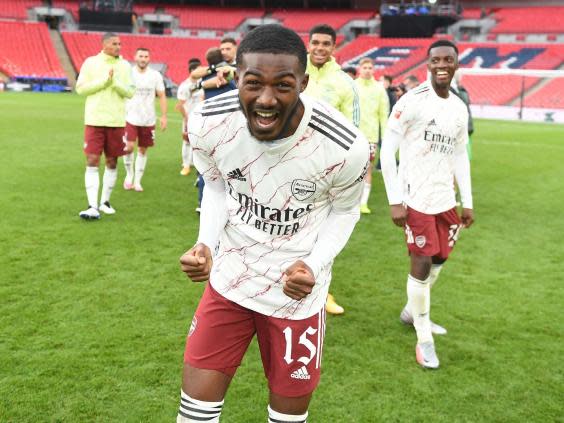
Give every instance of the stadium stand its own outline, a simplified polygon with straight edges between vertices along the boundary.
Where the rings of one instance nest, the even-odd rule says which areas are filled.
[[[161,12],[178,17],[178,25],[188,37],[171,36],[174,32],[172,28],[165,28],[165,36],[121,34],[124,58],[131,60],[137,47],[144,46],[152,50],[152,62],[167,65],[167,75],[174,83],[179,83],[186,78],[186,60],[191,57],[203,58],[207,49],[218,45],[220,36],[225,32],[236,32],[247,18],[267,18],[276,20],[300,33],[307,45],[309,29],[317,24],[326,22],[338,30],[337,44],[340,48],[336,54],[337,61],[344,65],[357,65],[361,57],[368,56],[375,61],[376,76],[386,73],[394,76],[399,83],[410,73],[422,80],[426,78],[426,50],[432,39],[411,39],[383,38],[373,34],[360,35],[348,43],[344,43],[347,24],[353,20],[369,20],[375,17],[375,11],[357,10],[316,10],[290,9],[269,11],[259,8],[228,8],[164,4],[149,1],[134,4],[134,12],[138,15]],[[564,33],[564,26],[557,17],[564,15],[564,6],[490,8],[469,7],[463,11],[462,18],[478,20],[486,17],[495,19],[498,23],[486,36],[487,42],[459,41],[461,67],[526,69],[560,69],[564,64],[564,45],[557,42]],[[65,76],[45,24],[20,22],[28,19],[29,9],[44,4],[43,0],[1,0],[0,18],[20,21],[0,21],[0,30],[4,34],[0,43],[0,70],[9,76],[36,76],[58,78]],[[559,95],[564,89],[563,78],[547,79],[509,75],[465,75],[462,83],[469,91],[473,102],[486,105],[515,105],[525,87],[525,107],[564,107]],[[61,32],[62,37],[76,72],[86,58],[99,52],[101,32]],[[52,0],[53,7],[66,9],[77,21],[80,0]],[[552,42],[530,43],[529,34],[539,34]],[[509,43],[508,35],[519,43]],[[148,27],[141,27],[140,31],[147,31]]]
[[[138,15],[140,15],[148,13],[155,13],[159,10],[161,10],[165,13],[166,13],[165,8],[163,5],[159,5],[147,3],[143,3],[139,4],[135,3],[133,7],[134,12]]]
[[[24,20],[28,18],[28,9],[42,4],[39,0],[4,0],[1,2],[0,13],[0,18],[6,18]]]
[[[219,45],[219,39],[187,38],[166,37],[149,35],[140,35],[120,34],[123,58],[132,61],[137,47],[144,47],[151,50],[151,62],[156,63],[165,63],[168,67],[167,76],[179,85],[187,76],[187,60],[192,57],[198,57],[204,61],[205,53],[208,49]],[[102,33],[88,32],[63,32],[62,36],[73,64],[77,72],[86,58],[96,54],[101,50],[101,39]]]
[[[491,9],[471,8],[466,8],[463,10],[462,17],[464,19],[481,19],[485,16],[487,16],[491,13]]]
[[[528,44],[464,43],[459,43],[461,67],[476,67],[488,68],[531,69],[542,70],[557,69],[564,62],[564,45],[558,44]],[[529,77],[524,79],[520,76],[506,75],[494,75],[484,76],[466,75],[464,79],[464,85],[469,92],[473,102],[488,105],[503,105],[508,104],[518,98],[523,88],[528,90],[540,82],[540,78]],[[402,80],[407,74],[414,74],[421,80],[426,79],[426,65],[423,61],[419,66],[400,75],[398,81]],[[424,46],[428,45],[428,41],[423,40]]]
[[[337,56],[339,61],[348,65],[357,65],[359,60],[364,57],[368,57],[373,58],[377,75],[383,74],[398,75],[421,63],[426,58],[426,51],[429,41],[424,39],[406,39],[384,38],[368,35],[361,35],[338,51]]]
[[[73,16],[74,20],[78,22],[79,12],[79,1],[77,0],[54,0],[52,1],[53,7],[55,7],[62,8],[67,10]]]
[[[11,77],[22,76],[28,76],[58,78],[66,77],[52,43],[48,31],[46,24],[33,22],[5,21],[0,21],[0,31],[2,35],[0,43],[0,70]]]
[[[167,9],[168,12],[179,17],[181,28],[196,29],[207,29],[230,30],[235,30],[246,18],[261,17],[264,15],[264,11],[260,9],[226,8],[202,7],[192,7],[168,6]]]
[[[356,65],[362,57],[370,57],[375,61],[376,76],[385,73],[396,77],[396,82],[401,82],[407,75],[414,74],[421,82],[427,78],[426,62],[426,50],[431,41],[427,39],[385,39],[368,35],[361,35],[338,51],[339,62]],[[557,69],[564,63],[564,44],[502,44],[490,43],[459,43],[461,67],[528,69]],[[469,75],[464,77],[464,85],[469,91],[473,101],[480,104],[504,105],[514,101],[520,94],[523,87],[527,90],[539,83],[541,79],[531,77],[524,79],[518,76],[479,76]]]
[[[491,33],[498,34],[508,33],[513,34],[519,33],[530,34],[564,33],[564,28],[561,17],[564,16],[564,7],[552,7],[547,6],[543,7],[507,8],[496,10],[494,16],[498,23],[491,31]]]
[[[524,102],[524,107],[556,108],[563,109],[564,107],[564,99],[562,93],[564,93],[564,78],[557,78],[550,81],[545,85],[536,91],[525,97]]]
[[[32,8],[45,5],[42,0],[1,0],[0,5],[0,18],[5,18],[23,20],[28,20],[28,10]],[[52,7],[65,9],[72,14],[73,18],[78,21],[79,0],[52,0]]]
[[[337,30],[341,28],[350,21],[355,19],[368,20],[374,18],[375,12],[367,10],[294,10],[279,10],[272,13],[271,17],[280,21],[285,26],[299,33],[309,32],[310,28],[321,23],[325,23],[330,25]]]
[[[134,6],[134,11],[139,15],[147,13],[154,13],[156,8],[167,14],[175,16],[179,19],[179,27],[185,29],[195,29],[216,30],[233,31],[248,18],[260,18],[265,14],[265,10],[256,8],[251,9],[245,8],[226,8],[195,6],[161,5],[149,3],[142,3]]]

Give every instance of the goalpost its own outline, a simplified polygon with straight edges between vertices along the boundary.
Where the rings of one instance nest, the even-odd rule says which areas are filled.
[[[515,69],[459,68],[460,83],[469,93],[472,113],[476,117],[492,119],[515,120],[564,123],[564,70],[547,70]]]

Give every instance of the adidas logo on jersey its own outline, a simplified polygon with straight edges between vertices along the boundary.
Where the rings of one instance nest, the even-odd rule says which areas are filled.
[[[236,179],[242,181],[246,181],[246,179],[239,168],[237,168],[229,172],[228,171],[227,177],[231,179]]]
[[[435,119],[432,119],[428,124],[427,126],[436,126],[436,124]]]
[[[299,369],[298,369],[291,374],[290,377],[296,379],[309,380],[311,377],[308,372],[306,366],[303,366]]]

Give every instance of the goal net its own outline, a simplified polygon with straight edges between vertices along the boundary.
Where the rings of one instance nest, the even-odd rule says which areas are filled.
[[[476,117],[496,119],[554,122],[564,123],[564,70],[497,69],[473,68],[459,68],[460,77],[459,84],[466,89],[470,97],[472,113]]]

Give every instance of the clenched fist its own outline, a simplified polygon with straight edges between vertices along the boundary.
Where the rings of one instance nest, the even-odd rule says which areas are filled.
[[[283,291],[286,295],[295,300],[301,300],[311,293],[315,284],[315,278],[311,269],[303,261],[298,260],[284,271],[283,280],[284,284]]]
[[[198,282],[207,281],[212,267],[212,258],[210,249],[205,245],[201,243],[198,243],[181,256],[180,261],[182,271],[194,282]]]

